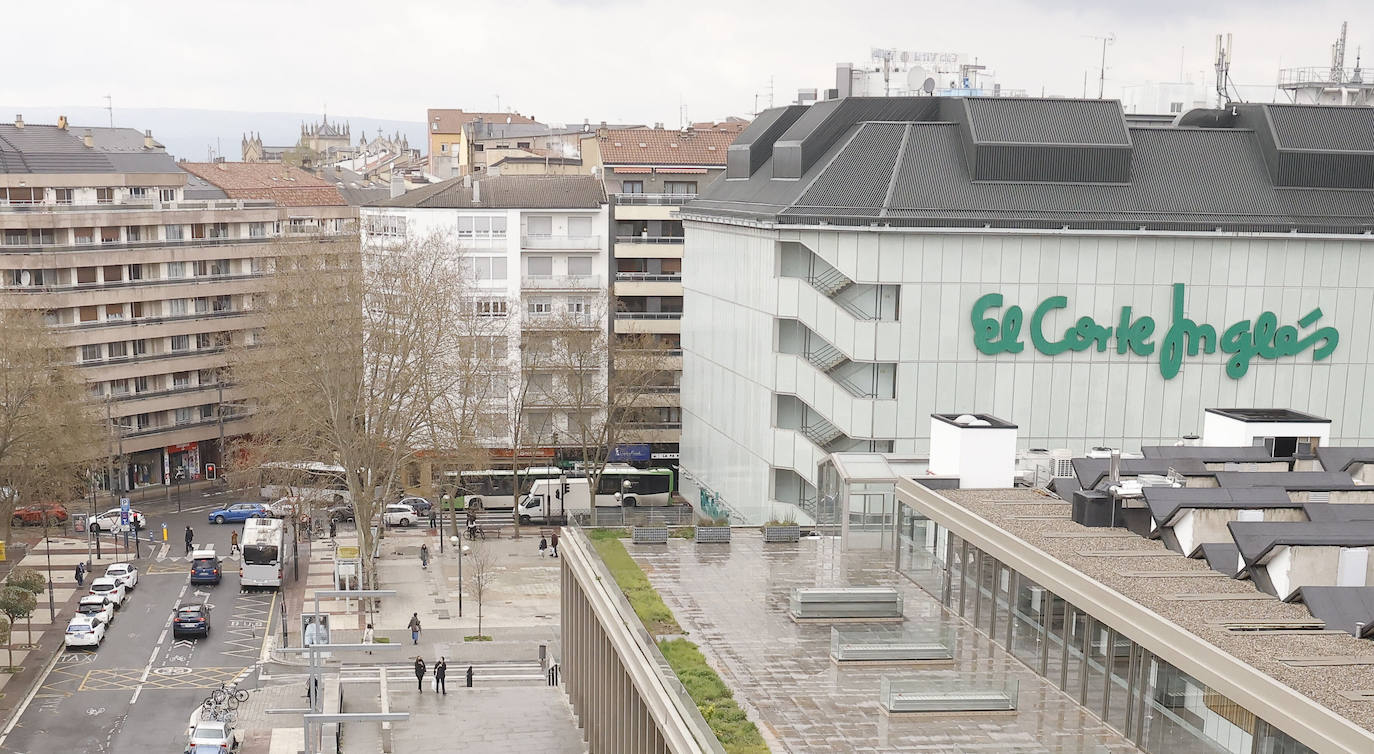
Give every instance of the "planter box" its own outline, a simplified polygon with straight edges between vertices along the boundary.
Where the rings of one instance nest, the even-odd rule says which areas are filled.
[[[699,544],[704,543],[724,543],[728,544],[731,540],[731,528],[727,526],[722,527],[718,526],[707,527],[697,526],[695,529],[695,542]]]
[[[776,525],[763,527],[764,541],[768,543],[799,542],[800,536],[800,525]]]
[[[632,542],[636,544],[667,544],[669,533],[667,526],[636,526],[632,528]]]

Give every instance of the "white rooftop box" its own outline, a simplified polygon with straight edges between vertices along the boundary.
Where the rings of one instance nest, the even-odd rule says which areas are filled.
[[[987,414],[938,414],[931,414],[930,433],[931,443],[929,470],[933,475],[958,477],[962,488],[1009,488],[1014,485],[1016,457],[1017,425]]]
[[[1204,414],[1203,444],[1207,446],[1264,446],[1274,457],[1285,458],[1296,456],[1311,457],[1318,447],[1329,442],[1331,420],[1289,409],[1229,409],[1207,408]]]

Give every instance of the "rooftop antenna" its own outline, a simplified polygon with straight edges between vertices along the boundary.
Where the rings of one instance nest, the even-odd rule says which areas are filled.
[[[500,95],[495,93],[496,105],[496,110],[498,113],[501,112]]]
[[[108,114],[110,127],[113,128],[114,126],[112,102],[112,96],[108,94],[103,97],[107,100],[107,107],[106,107]]]
[[[773,109],[774,105],[774,77],[770,74],[768,93],[769,109]]]
[[[1215,60],[1217,107],[1222,107],[1227,99],[1229,74],[1232,56],[1232,35],[1227,32],[1224,47],[1222,40],[1222,35],[1218,34],[1216,38],[1216,55]]]
[[[1109,32],[1107,36],[1089,35],[1085,35],[1101,42],[1101,60],[1099,72],[1099,86],[1098,99],[1104,99],[1105,69],[1106,52],[1108,45],[1114,44],[1115,36],[1113,32]],[[1086,99],[1086,91],[1084,96]]]
[[[1348,22],[1343,21],[1340,34],[1335,44],[1332,45],[1332,53],[1330,75],[1330,80],[1335,83],[1343,83],[1344,77],[1344,63]]]

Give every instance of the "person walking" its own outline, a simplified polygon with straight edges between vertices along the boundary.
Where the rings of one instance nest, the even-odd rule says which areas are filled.
[[[231,544],[230,553],[232,554],[239,551],[239,538],[237,530],[236,530],[231,533]]]
[[[194,532],[190,525],[187,525],[185,531],[185,537],[184,535],[186,550],[186,554],[189,556],[192,550],[194,542]]]
[[[551,549],[551,557],[558,558],[558,552],[559,534],[557,530],[554,530],[551,535],[550,547]]]
[[[429,558],[429,551],[426,543],[422,543],[419,551],[419,555],[422,566],[423,569],[427,569]]]
[[[429,528],[433,529],[437,529],[437,514],[435,508],[431,508],[429,512]]]
[[[363,634],[362,643],[368,645],[375,643],[375,637],[373,624],[368,623]],[[372,650],[367,650],[367,654],[372,654]]]
[[[77,563],[75,570],[75,577],[78,588],[84,585],[85,568],[83,563]]]
[[[541,536],[538,546],[539,553],[541,557],[545,555],[548,547],[547,539]]]
[[[418,640],[421,629],[421,623],[417,613],[413,613],[412,617],[408,623],[408,627],[411,632],[413,644],[418,645]]]
[[[421,657],[417,656],[414,663],[414,670],[417,680],[417,687],[421,694],[423,691],[423,679],[426,673],[426,665]]]
[[[436,690],[446,696],[446,685],[445,683],[447,666],[445,658],[441,656],[440,661],[435,665],[434,674],[436,685]]]
[[[337,531],[337,522],[331,518],[329,525],[329,536],[331,540],[335,538]]]

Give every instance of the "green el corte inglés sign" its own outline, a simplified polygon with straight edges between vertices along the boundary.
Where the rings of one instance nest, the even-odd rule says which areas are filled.
[[[1276,313],[1263,311],[1253,320],[1237,321],[1219,332],[1213,325],[1196,323],[1184,315],[1185,284],[1173,284],[1172,319],[1160,342],[1156,343],[1156,321],[1150,316],[1134,316],[1131,305],[1121,307],[1116,327],[1102,325],[1086,314],[1061,333],[1046,333],[1045,320],[1053,311],[1068,308],[1068,298],[1059,294],[1042,300],[1033,310],[1026,329],[1036,351],[1049,356],[1092,348],[1104,353],[1114,341],[1116,353],[1149,356],[1159,350],[1159,371],[1166,380],[1178,375],[1184,357],[1217,352],[1232,354],[1226,362],[1226,374],[1235,380],[1244,377],[1255,358],[1274,360],[1311,350],[1314,362],[1328,358],[1339,344],[1339,332],[1332,326],[1315,327],[1324,314],[1318,306],[1297,321],[1297,326],[1279,325]],[[1011,305],[999,313],[1005,303],[1002,294],[988,293],[975,300],[971,314],[975,346],[982,354],[1019,353],[1024,349],[1021,332],[1025,314],[1020,306]]]

